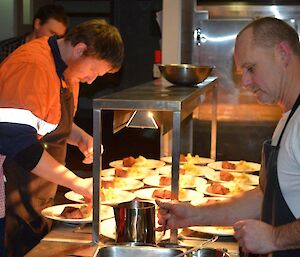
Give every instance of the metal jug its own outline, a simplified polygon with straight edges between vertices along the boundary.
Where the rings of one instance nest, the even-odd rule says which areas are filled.
[[[116,242],[118,243],[131,242],[149,244],[155,244],[155,204],[153,203],[135,200],[133,201],[119,204],[114,206],[114,210],[116,225]]]

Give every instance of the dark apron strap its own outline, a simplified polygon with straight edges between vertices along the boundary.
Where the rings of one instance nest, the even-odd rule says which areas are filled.
[[[280,143],[285,130],[288,124],[288,123],[295,112],[300,104],[300,93],[299,95],[291,110],[291,111],[284,126],[282,130],[279,138],[277,144],[277,146],[280,146]]]

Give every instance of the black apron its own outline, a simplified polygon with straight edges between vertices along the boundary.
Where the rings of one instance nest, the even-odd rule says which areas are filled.
[[[290,223],[296,220],[295,216],[293,215],[286,202],[282,194],[279,183],[278,178],[277,163],[278,155],[280,148],[280,143],[285,130],[290,119],[297,109],[300,103],[300,95],[299,95],[290,113],[282,131],[279,137],[278,142],[276,146],[272,146],[271,140],[266,140],[263,145],[262,154],[262,168],[260,180],[260,184],[261,188],[264,193],[263,203],[262,210],[262,215],[261,220],[273,226],[278,226]],[[296,250],[292,250],[278,251],[272,253],[272,257],[293,257],[300,256],[300,249]]]
[[[5,185],[6,195],[6,213],[5,238],[6,242],[5,253],[5,257],[21,257],[38,243],[51,229],[52,221],[44,217],[40,214],[43,209],[53,205],[54,199],[57,189],[57,185],[24,170],[10,159],[6,158],[3,167],[7,181]],[[61,83],[60,97],[61,109],[61,119],[56,129],[41,139],[46,151],[59,162],[64,166],[67,148],[67,139],[71,133],[74,110],[74,102],[72,93],[68,88],[63,88]]]

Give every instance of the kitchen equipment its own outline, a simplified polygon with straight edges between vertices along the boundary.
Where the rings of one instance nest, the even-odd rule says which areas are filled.
[[[119,205],[114,206],[115,219],[116,223],[116,243],[132,242],[148,244],[155,244],[155,204],[147,202],[135,200],[130,202],[118,204]]]
[[[139,256],[148,257],[158,256],[163,257],[172,257],[179,253],[182,253],[182,251],[178,249],[171,249],[159,247],[141,246],[133,246],[135,247],[127,246],[109,246],[99,249],[97,256],[106,257],[120,257],[118,256],[127,257]]]
[[[222,250],[218,249],[210,248],[202,248],[195,250],[191,249],[191,252],[188,253],[188,251],[185,253],[187,257],[230,257],[230,255],[226,252]]]
[[[184,253],[180,253],[174,256],[175,257],[184,257],[182,256],[195,257],[229,257],[229,255],[220,255],[220,253],[216,253],[216,255],[209,255],[210,253],[206,255],[205,254],[201,255],[202,254],[198,255],[198,252],[202,252],[200,251],[206,249],[212,249],[210,248],[203,248],[206,244],[214,242],[218,239],[218,236],[215,235],[215,236],[207,240],[201,244],[197,246],[191,248],[185,252]],[[213,250],[215,250],[214,248]],[[203,252],[205,252],[204,250]]]
[[[158,66],[163,77],[170,82],[174,84],[187,86],[194,85],[195,85],[203,81],[209,76],[213,69],[213,66],[201,66],[189,64],[159,64]]]

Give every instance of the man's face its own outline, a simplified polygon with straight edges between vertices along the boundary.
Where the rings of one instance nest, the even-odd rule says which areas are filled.
[[[59,37],[65,36],[64,35],[65,33],[67,28],[66,27],[63,23],[56,20],[52,18],[50,18],[42,25],[40,24],[40,20],[38,19],[35,20],[34,28],[35,32],[37,38],[44,36],[49,36],[56,35]]]
[[[67,67],[66,74],[67,78],[69,78],[74,82],[80,82],[90,84],[99,76],[102,76],[107,73],[112,73],[116,71],[117,70],[113,70],[111,66],[107,61],[103,60],[99,60],[93,57],[89,57],[83,56],[69,63],[68,64],[68,69]]]
[[[243,32],[237,40],[235,48],[235,58],[236,66],[241,70],[242,74],[242,83],[245,88],[250,91],[254,93],[260,103],[269,104],[277,104],[279,100],[280,96],[280,81],[282,70],[280,65],[276,57],[274,48],[269,48],[259,47],[253,44],[252,37],[252,29],[248,28]]]

